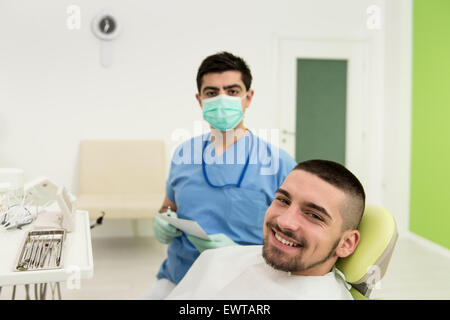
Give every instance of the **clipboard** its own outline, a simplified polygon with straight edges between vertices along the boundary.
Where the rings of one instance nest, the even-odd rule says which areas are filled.
[[[210,240],[210,239],[206,233],[196,221],[192,220],[177,218],[172,217],[165,215],[158,215],[158,218],[159,217],[166,221],[175,227],[189,234],[205,240]]]

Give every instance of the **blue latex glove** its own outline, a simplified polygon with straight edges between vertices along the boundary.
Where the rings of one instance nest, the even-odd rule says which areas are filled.
[[[175,227],[171,225],[166,221],[159,217],[160,213],[158,214],[155,219],[154,224],[154,232],[156,239],[160,242],[164,244],[167,244],[171,242],[174,238],[182,235],[181,231]],[[160,214],[162,215],[169,215],[172,217],[177,218],[177,216],[175,212],[169,211],[168,212],[162,213]]]
[[[208,249],[214,249],[227,246],[238,245],[237,243],[236,243],[224,234],[214,234],[212,235],[208,235],[210,239],[211,240],[207,240],[203,239],[190,235],[187,236],[188,240],[201,252]]]

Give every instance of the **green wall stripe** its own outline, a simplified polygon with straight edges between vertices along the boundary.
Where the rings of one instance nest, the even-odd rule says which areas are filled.
[[[450,249],[450,207],[447,202],[450,197],[450,0],[415,0],[413,11],[413,73],[411,171],[410,230],[415,233],[445,247]]]

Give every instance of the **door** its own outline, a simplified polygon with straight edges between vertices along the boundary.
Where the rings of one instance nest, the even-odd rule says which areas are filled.
[[[321,159],[334,161],[345,165],[346,135],[346,105],[347,83],[347,60],[315,59],[297,59],[296,117],[295,144],[295,157],[298,162],[313,159]]]
[[[379,193],[380,186],[373,181],[373,186],[370,180],[380,174],[374,171],[374,162],[380,161],[368,136],[371,134],[371,116],[374,112],[369,100],[369,67],[370,47],[367,40],[307,40],[287,38],[277,40],[279,74],[278,78],[280,135],[280,146],[298,161],[316,158],[327,159],[342,163],[358,177],[370,194]]]

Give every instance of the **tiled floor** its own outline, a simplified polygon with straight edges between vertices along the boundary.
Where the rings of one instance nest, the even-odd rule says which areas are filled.
[[[80,290],[68,290],[65,284],[61,284],[61,288],[63,299],[135,299],[152,285],[157,271],[166,254],[166,246],[159,243],[152,237],[142,238],[93,238],[94,276],[91,280],[82,280]],[[381,288],[373,291],[372,298],[395,299],[450,299],[450,258],[440,255],[424,247],[409,239],[400,239],[392,258],[389,269],[381,283]],[[10,286],[2,289],[0,300],[10,299],[12,290]],[[17,288],[16,299],[25,299],[24,286]]]

